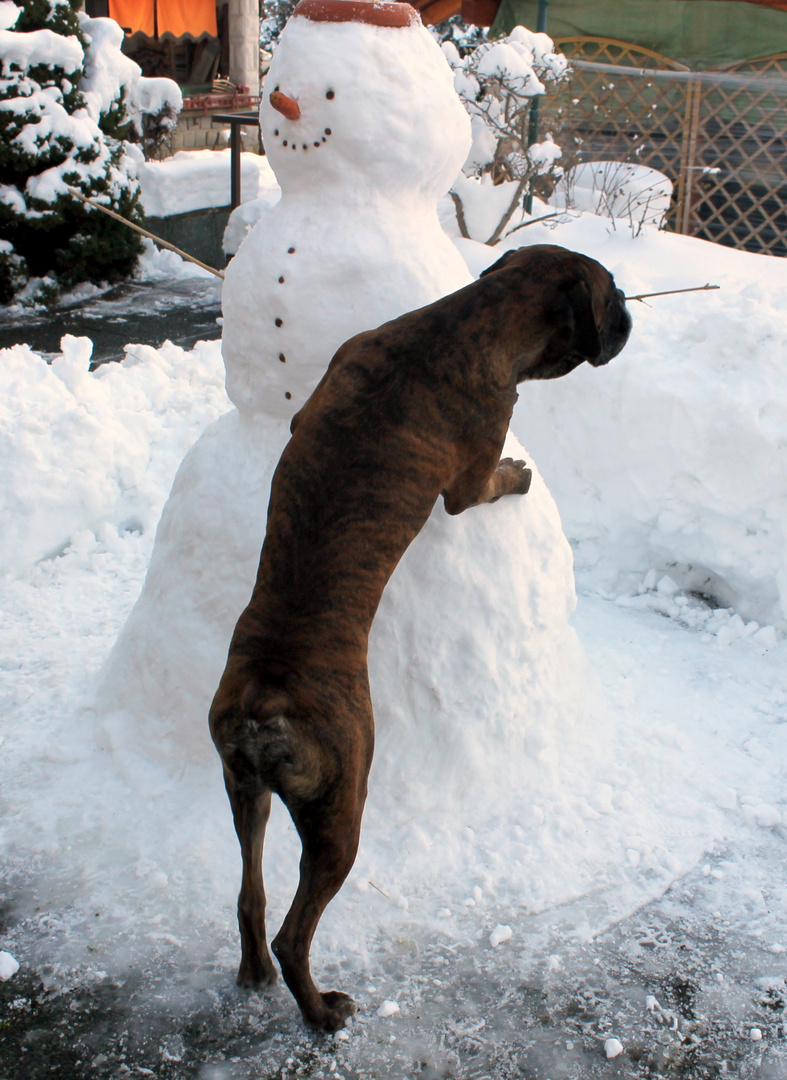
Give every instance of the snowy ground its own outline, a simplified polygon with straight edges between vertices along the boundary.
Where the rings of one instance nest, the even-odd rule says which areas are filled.
[[[727,1075],[777,1077],[787,1075],[785,1003],[787,887],[783,837],[763,797],[778,788],[786,738],[784,655],[762,654],[743,640],[726,649],[667,619],[590,596],[581,597],[575,623],[621,727],[634,729],[658,773],[665,768],[705,776],[711,758],[739,777],[739,797],[729,795],[715,836],[685,813],[691,795],[673,791],[682,831],[696,834],[698,859],[668,890],[633,912],[625,878],[533,916],[469,880],[427,881],[406,912],[372,889],[360,895],[374,918],[359,918],[341,896],[334,904],[327,948],[318,944],[315,963],[323,979],[355,989],[362,1010],[344,1040],[310,1036],[303,1032],[286,989],[246,1000],[232,988],[237,955],[230,880],[215,910],[197,910],[188,895],[203,886],[172,855],[135,865],[138,893],[95,878],[88,884],[93,907],[86,906],[79,864],[86,838],[74,836],[74,853],[34,841],[37,852],[13,851],[4,890],[0,944],[22,962],[21,972],[0,987],[4,1008],[0,1074],[7,1078],[107,1076],[219,1077],[283,1076],[584,1077],[664,1075],[702,1077]],[[74,766],[74,733],[63,733],[134,597],[146,566],[145,538],[127,537],[121,548],[84,539],[72,551],[4,584],[1,650],[4,693],[3,789],[18,806],[20,788],[47,804],[41,779]],[[362,924],[377,926],[359,960],[353,938]],[[103,811],[120,820],[124,808],[111,805],[118,786],[102,796]],[[513,930],[510,939],[493,948],[489,937],[501,922]],[[620,1040],[624,1053],[608,1062],[603,1046],[610,1037]],[[194,784],[185,783],[193,813],[205,813]],[[143,832],[156,824],[156,813],[133,822]],[[389,1018],[377,1015],[386,1000],[400,1006]],[[223,809],[213,790],[207,805],[220,816]],[[81,814],[82,797],[75,791],[71,812]],[[274,918],[282,912],[284,897],[273,897]],[[105,851],[108,875],[119,872]]]
[[[407,814],[367,819],[358,870],[326,914],[312,952],[318,980],[353,991],[361,1012],[347,1032],[331,1039],[305,1034],[287,990],[245,999],[232,988],[238,950],[233,916],[239,862],[217,764],[171,772],[132,755],[99,750],[85,706],[92,682],[141,586],[152,544],[154,522],[184,448],[225,407],[217,345],[142,351],[84,392],[85,349],[72,343],[51,369],[18,350],[3,355],[11,422],[27,399],[40,421],[25,444],[6,444],[22,463],[30,500],[17,490],[3,512],[28,550],[32,504],[67,533],[55,556],[19,559],[0,581],[0,688],[0,843],[4,852],[0,944],[22,967],[0,984],[0,1077],[121,1077],[444,1077],[787,1077],[785,789],[782,766],[787,748],[787,646],[780,632],[686,594],[655,561],[632,586],[613,585],[591,563],[580,569],[575,624],[596,683],[592,722],[524,794],[515,819],[474,830],[480,808],[467,804],[463,822],[445,822],[446,850],[395,853],[397,832]],[[689,252],[706,280],[718,269],[728,276],[726,337],[740,310],[758,341],[782,340],[776,313],[783,266],[702,246]],[[276,817],[269,846],[271,923],[279,922],[287,904],[297,854],[284,816]],[[672,307],[669,332],[647,313],[639,348],[654,360],[656,340],[677,348],[680,319],[693,327],[692,347],[715,332],[716,315]],[[638,288],[664,272],[665,237],[606,249]],[[54,460],[65,478],[70,455],[78,467],[83,500],[76,506],[42,483]],[[708,530],[721,511],[694,493],[696,528]],[[507,887],[514,859],[530,878],[526,898]],[[566,435],[558,431],[549,468],[556,467]],[[91,457],[73,435],[89,425]],[[131,476],[122,470],[124,438],[130,448]],[[757,568],[771,573],[764,540]],[[769,282],[756,290],[759,267],[768,267]],[[634,379],[634,364],[619,373],[608,378]],[[566,793],[565,769],[573,769],[573,793]]]

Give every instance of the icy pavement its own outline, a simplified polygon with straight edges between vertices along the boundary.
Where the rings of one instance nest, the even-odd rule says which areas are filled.
[[[136,957],[122,976],[108,977],[100,968],[101,957],[91,957],[81,968],[65,970],[43,961],[0,986],[3,1009],[0,1073],[5,1079],[157,1076],[206,1080],[312,1077],[316,1080],[397,1077],[575,1080],[610,1077],[781,1078],[787,1075],[785,948],[772,926],[767,904],[785,891],[783,838],[769,835],[744,855],[722,848],[658,900],[589,941],[582,933],[587,901],[533,919],[524,939],[495,948],[455,948],[450,942],[404,938],[379,943],[365,973],[339,968],[322,971],[327,982],[354,986],[360,1012],[349,1029],[335,1037],[313,1035],[303,1030],[288,992],[280,985],[264,996],[245,997],[232,986],[231,942],[187,934],[177,943],[140,927],[148,955]],[[3,936],[24,952],[33,937],[56,932],[57,919],[41,918],[7,930]],[[739,911],[741,890],[747,899],[745,912]]]
[[[56,860],[22,859],[2,887],[0,946],[22,963],[19,972],[0,984],[0,1076],[7,1080],[155,1077],[209,1080],[307,1076],[319,1079],[405,1077],[570,1080],[624,1076],[780,1078],[787,1076],[787,938],[784,931],[787,890],[783,827],[755,810],[765,804],[743,793],[739,813],[729,810],[729,836],[713,842],[693,869],[633,914],[613,886],[535,914],[519,913],[509,935],[497,932],[494,897],[476,896],[481,912],[461,908],[456,882],[447,883],[442,931],[413,907],[407,919],[391,904],[391,929],[368,941],[365,955],[338,959],[316,941],[315,966],[320,982],[352,990],[361,1008],[350,1029],[334,1038],[305,1032],[290,995],[281,984],[265,995],[246,997],[234,989],[237,944],[231,907],[196,917],[163,897],[162,915],[73,908],[59,883],[75,872],[66,850]],[[779,737],[787,728],[780,708],[761,711],[785,682],[783,647],[763,655],[744,639],[726,646],[660,615],[589,596],[581,598],[575,624],[607,693],[654,725],[678,709],[684,727],[704,708],[728,725],[740,714],[739,752],[767,773],[779,771]],[[0,664],[8,718],[2,759],[18,783],[36,782],[21,754],[25,746],[54,739],[56,713],[68,717],[132,601],[146,562],[143,539],[125,538],[140,549],[117,560],[109,553],[73,552],[37,567],[28,580],[6,578],[1,599],[7,627],[25,622],[18,662]],[[772,728],[771,755],[758,752],[748,714],[754,708]],[[369,899],[384,913],[389,900],[375,892]],[[0,636],[0,655],[8,657],[9,632]],[[58,762],[58,748],[52,744],[48,760]]]
[[[221,337],[221,328],[217,320],[221,316],[220,281],[211,277],[184,276],[156,281],[128,281],[100,293],[92,293],[83,299],[75,298],[54,308],[26,308],[21,305],[3,308],[0,320],[0,350],[24,343],[49,360],[59,354],[63,334],[89,337],[94,341],[93,364],[124,358],[126,342],[159,348],[166,339],[188,350],[199,340],[211,340]]]

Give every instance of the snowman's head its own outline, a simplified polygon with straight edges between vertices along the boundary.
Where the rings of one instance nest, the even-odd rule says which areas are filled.
[[[384,0],[301,0],[283,33],[266,78],[260,113],[265,150],[284,193],[338,187],[362,197],[363,191],[388,193],[413,192],[437,199],[448,189],[467,156],[470,140],[470,120],[455,91],[451,71],[439,47],[409,4]]]

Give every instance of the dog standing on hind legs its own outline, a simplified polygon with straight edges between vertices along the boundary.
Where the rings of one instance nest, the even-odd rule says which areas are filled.
[[[319,385],[292,422],[292,435],[273,476],[265,540],[253,594],[235,629],[224,674],[210,710],[211,733],[221,758],[244,865],[238,908],[242,952],[238,983],[261,988],[277,977],[266,940],[262,848],[273,792],[286,803],[302,843],[300,877],[293,903],[271,947],[308,1026],[332,1033],[356,1010],[351,997],[339,991],[319,992],[310,973],[309,950],[321,914],[343,883],[355,860],[373,750],[374,724],[367,670],[368,636],[384,587],[407,547],[423,527],[440,493],[449,514],[528,490],[531,475],[524,462],[500,458],[520,381],[561,377],[584,361],[603,366],[624,347],[631,325],[622,294],[607,271],[593,259],[546,244],[507,253],[476,282],[432,304],[350,339],[338,350]]]

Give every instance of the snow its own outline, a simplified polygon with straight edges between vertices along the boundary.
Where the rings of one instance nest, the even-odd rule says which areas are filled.
[[[60,138],[69,139],[78,148],[84,149],[92,146],[97,136],[98,126],[86,109],[81,109],[72,114],[68,113],[61,103],[61,93],[57,87],[46,87],[33,95],[7,99],[0,102],[0,108],[29,115],[31,119],[13,140],[26,154],[35,155],[45,142],[55,143]],[[47,201],[52,201],[53,196],[48,196],[35,189],[34,197],[43,198]],[[69,159],[68,163],[72,171],[80,164]],[[45,175],[54,174],[55,169],[49,169]],[[47,31],[36,31],[35,33],[51,33]]]
[[[580,571],[581,598],[573,621],[593,673],[598,711],[521,772],[522,799],[501,800],[492,819],[483,810],[496,781],[470,801],[450,799],[451,777],[432,786],[443,806],[423,804],[414,784],[398,790],[399,808],[380,806],[367,815],[358,866],[325,917],[316,940],[316,967],[339,961],[345,982],[361,988],[398,941],[430,942],[434,933],[472,952],[502,924],[525,936],[537,912],[559,925],[562,901],[571,901],[575,931],[564,926],[559,937],[584,941],[656,895],[694,866],[710,865],[708,881],[725,892],[711,903],[752,926],[755,914],[773,962],[781,961],[784,902],[774,893],[766,902],[747,899],[745,866],[712,854],[718,844],[746,849],[777,828],[770,810],[784,815],[787,798],[780,764],[786,750],[787,681],[783,639],[767,654],[744,636],[723,647],[686,623],[594,595],[593,575]],[[145,965],[161,946],[219,958],[219,979],[230,982],[237,951],[234,924],[237,858],[219,769],[214,761],[175,766],[151,760],[152,749],[119,740],[112,753],[95,747],[94,722],[84,708],[96,674],[142,582],[149,559],[155,521],[181,454],[180,444],[165,454],[151,452],[139,485],[150,504],[136,507],[145,529],[121,531],[96,519],[75,533],[61,555],[29,565],[1,580],[0,679],[6,703],[0,771],[4,805],[2,839],[8,872],[23,870],[36,881],[38,914],[20,894],[20,914],[30,919],[13,950],[26,964],[63,963],[63,973],[83,969],[83,940],[99,951],[101,970],[126,971],[130,962]],[[179,429],[184,444],[209,420],[202,404],[206,386],[220,388],[220,357],[215,344],[174,356],[169,345],[112,369],[112,393],[100,411],[87,379],[101,383],[109,373],[74,374],[73,405],[79,398],[108,429],[126,422],[132,447],[144,424],[152,447],[163,447]],[[27,489],[45,496],[46,460],[74,463],[67,486],[87,467],[100,471],[104,460],[92,429],[75,422],[54,427],[37,464],[26,466]],[[297,868],[297,842],[283,813],[272,821],[266,877],[273,924],[284,914]],[[69,399],[54,395],[49,380],[63,381],[28,352],[24,370],[34,368],[2,430],[18,426],[21,413],[40,413],[42,437]],[[674,266],[682,241],[665,235],[664,263],[654,266],[650,244],[618,237],[631,275],[650,285]],[[481,761],[494,749],[490,734],[470,735],[470,750]],[[651,575],[649,593],[672,603],[683,594],[658,585],[666,575]],[[703,244],[707,260],[701,279],[725,253]],[[749,256],[731,252],[746,287]],[[426,753],[424,720],[414,734],[417,753]],[[708,297],[700,294],[682,317],[688,322]],[[68,543],[72,519],[64,513],[58,534]],[[526,386],[517,409],[524,410],[535,387]],[[382,794],[387,778],[377,773],[371,788]],[[461,597],[447,597],[445,606],[461,612]],[[464,733],[444,732],[442,745]],[[436,918],[447,904],[453,918]],[[230,407],[219,394],[215,409]],[[3,512],[8,525],[19,511]]]
[[[381,1003],[376,1012],[378,1017],[383,1018],[391,1017],[400,1011],[400,1007],[397,1002],[390,1000],[386,1000]]]
[[[230,205],[230,149],[222,151],[180,151],[162,161],[146,161],[138,170],[143,205],[146,215],[163,217],[206,208]],[[279,189],[267,157],[247,152],[241,153],[241,194],[243,203],[266,197],[278,201]]]
[[[489,937],[489,941],[492,948],[496,948],[501,944],[510,940],[514,933],[509,925],[498,924]]]
[[[120,98],[123,87],[131,87],[139,79],[140,71],[138,65],[120,51],[124,33],[118,23],[109,18],[88,18],[83,12],[80,16],[80,28],[86,36],[88,43],[84,72],[80,82],[80,89],[86,99],[90,113],[96,121],[111,108],[112,104]]]
[[[0,0],[0,30],[12,30],[16,23],[22,10],[21,8],[10,0]]]
[[[520,986],[524,966],[545,962],[552,981],[565,979],[566,957],[691,873],[698,899],[744,935],[764,993],[783,987],[785,896],[773,883],[787,800],[782,764],[787,748],[787,570],[784,351],[787,268],[783,261],[731,250],[586,214],[550,230],[540,223],[514,233],[505,243],[557,242],[599,258],[628,294],[718,281],[723,289],[632,304],[635,329],[627,349],[602,371],[579,370],[563,381],[523,386],[512,426],[535,458],[533,489],[520,506],[509,499],[450,520],[439,507],[390,584],[373,631],[372,678],[380,738],[358,862],[321,924],[314,947],[317,976],[331,966],[377,1018],[404,1023],[417,994],[415,977],[439,943],[476,973],[504,972],[508,988]],[[0,684],[5,702],[0,740],[1,841],[7,875],[22,883],[14,902],[17,922],[0,939],[30,969],[54,964],[58,979],[99,982],[136,964],[151,979],[162,950],[215,964],[216,982],[230,983],[237,958],[235,919],[238,857],[218,762],[209,744],[203,706],[221,665],[211,619],[230,627],[245,601],[264,526],[266,488],[289,418],[230,407],[218,344],[201,343],[192,351],[129,345],[125,362],[89,372],[90,341],[65,337],[52,365],[21,344],[0,355],[0,510],[5,525],[0,543]],[[272,925],[281,922],[297,877],[298,841],[285,814],[277,807],[269,831],[266,877]],[[130,672],[114,681],[115,711],[91,710],[98,675],[147,575],[149,638],[123,639]],[[175,672],[165,715],[128,718],[121,709],[150,691],[161,668]],[[326,215],[301,251],[312,259],[343,236]],[[474,275],[501,254],[465,240],[456,245]],[[170,621],[168,603],[186,579],[218,579],[180,600],[189,609]],[[347,334],[337,315],[305,288],[318,325]],[[679,1018],[644,994],[638,1007],[668,1031]],[[616,1020],[596,1047],[610,1059],[625,1052]],[[349,279],[361,302],[352,319],[376,318],[366,282]],[[384,978],[393,954],[413,976],[401,989]],[[341,227],[368,241],[368,223],[338,208]],[[767,1030],[739,1021],[747,1042],[766,1041]],[[181,1060],[183,1043],[162,1041],[163,1060]],[[521,614],[522,639],[508,633],[512,608]],[[219,587],[227,610],[204,617]],[[163,518],[159,517],[186,449],[192,442]],[[0,951],[0,979],[19,963]],[[166,272],[169,256],[149,259],[151,273]],[[158,569],[148,573],[157,522]],[[243,347],[265,340],[247,329]],[[275,292],[274,260],[264,284]]]
[[[33,209],[36,200],[50,205],[77,183],[101,180],[102,193],[93,192],[100,200],[116,199],[124,188],[135,189],[137,170],[143,159],[139,147],[123,141],[121,153],[112,161],[116,140],[103,135],[100,124],[115,108],[141,131],[141,115],[152,107],[168,106],[175,112],[182,106],[182,96],[175,82],[165,79],[145,80],[138,65],[121,53],[123,31],[113,19],[101,18],[92,19],[80,11],[79,24],[86,41],[85,51],[76,37],[58,34],[47,29],[21,33],[10,29],[0,29],[0,52],[4,74],[17,95],[0,101],[1,109],[17,114],[15,126],[20,126],[12,141],[19,151],[33,158],[61,157],[65,147],[65,160],[28,178],[25,189],[28,205],[16,189],[3,185],[0,189],[0,199],[16,213],[25,213],[31,218],[48,216],[49,208]],[[64,69],[78,83],[86,105],[70,113],[64,106],[61,85],[40,86],[27,72],[41,65]],[[2,20],[12,25],[14,15],[6,6]]]
[[[67,72],[78,72],[82,66],[84,56],[82,46],[75,37],[61,35],[47,29],[19,33],[9,29],[2,29],[0,33],[0,53],[3,75],[7,77],[14,66],[22,71],[40,65],[63,68]],[[7,8],[4,13],[8,19]]]
[[[0,950],[0,981],[8,981],[16,974],[20,967],[19,962],[8,951]]]
[[[607,1059],[612,1059],[623,1053],[624,1048],[621,1042],[617,1038],[611,1037],[605,1040],[604,1049]]]
[[[143,77],[139,66],[121,52],[124,32],[114,19],[102,17],[90,18],[83,12],[79,12],[80,27],[88,43],[83,76],[80,80],[80,89],[85,97],[89,112],[97,122],[102,114],[108,112],[114,103],[125,99],[127,113],[141,132],[141,114],[157,115],[167,107],[176,115],[182,107],[183,101],[179,86],[172,79]]]
[[[549,201],[555,207],[588,211],[635,225],[648,224],[660,227],[670,207],[673,185],[667,176],[657,170],[641,165],[602,160],[579,164],[565,173]]]
[[[501,43],[492,46],[482,57],[477,68],[479,74],[491,78],[508,78],[519,93],[529,97],[545,93],[545,88],[532,70],[532,54],[527,50],[519,50],[512,44]]]
[[[24,345],[0,351],[0,452],[5,466],[0,495],[0,511],[5,523],[0,540],[0,572],[20,572],[70,545],[71,537],[87,530],[153,530],[176,465],[200,430],[227,407],[218,343],[200,343],[191,357],[169,343],[157,351],[142,345],[128,345],[124,363],[104,365],[90,374],[91,340],[64,336],[61,354],[50,365]]]
[[[559,228],[564,246],[591,252],[608,266],[627,295],[715,282],[720,291],[659,298],[633,305],[634,331],[624,355],[599,373],[579,369],[575,378],[530,387],[519,408],[512,430],[525,437],[560,508],[565,529],[572,540],[577,567],[600,588],[637,587],[651,569],[668,574],[680,587],[716,598],[715,608],[733,607],[744,621],[787,628],[787,462],[783,435],[787,421],[787,390],[782,371],[787,332],[783,314],[787,300],[787,261],[743,252],[649,229],[633,241],[630,230],[587,215]],[[542,224],[528,228],[528,242],[555,238]]]

